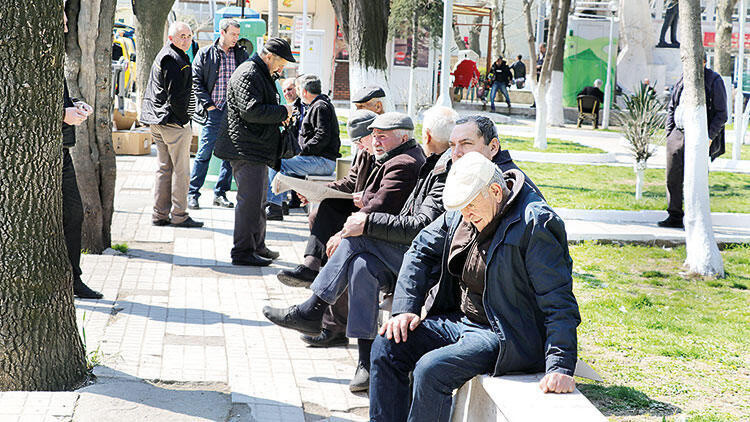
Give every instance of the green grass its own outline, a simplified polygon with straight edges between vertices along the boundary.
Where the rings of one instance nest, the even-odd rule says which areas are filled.
[[[128,252],[129,248],[127,244],[128,243],[122,243],[120,244],[115,244],[111,246],[112,249],[120,252],[124,254],[125,254]]]
[[[619,246],[587,242],[570,246],[574,264],[574,290],[579,303],[582,321],[578,331],[579,357],[593,366],[606,382],[598,384],[583,379],[579,389],[605,414],[615,420],[652,420],[666,415],[670,421],[681,414],[694,421],[747,420],[750,415],[750,386],[747,369],[750,365],[750,291],[735,286],[750,284],[750,245],[736,245],[722,251],[727,277],[723,279],[701,278],[684,278],[679,275],[685,256],[685,247],[671,249],[633,245]]]
[[[502,149],[513,150],[532,151],[536,151],[548,153],[589,153],[593,154],[606,152],[597,148],[589,147],[570,141],[566,141],[555,138],[547,138],[547,148],[544,150],[540,150],[534,147],[534,139],[530,137],[523,137],[500,135],[500,144]]]
[[[635,172],[629,167],[582,165],[571,165],[525,162],[518,162],[521,169],[528,174],[539,187],[550,204],[555,207],[586,209],[616,209],[629,210],[666,209],[665,171],[661,169],[647,169],[645,173],[643,198],[639,201],[635,201]],[[750,175],[724,172],[711,172],[709,176],[709,188],[711,199],[711,211],[716,212],[727,212],[750,213]]]

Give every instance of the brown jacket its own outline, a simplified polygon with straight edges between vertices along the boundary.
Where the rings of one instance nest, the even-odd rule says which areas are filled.
[[[420,170],[426,159],[421,147],[412,139],[388,152],[384,158],[376,159],[367,179],[362,201],[363,205],[362,212],[369,213],[376,211],[394,214],[398,214],[404,203],[411,193],[418,179]]]
[[[370,172],[373,166],[374,161],[374,157],[365,150],[360,150],[357,154],[352,165],[346,177],[328,184],[328,187],[342,192],[351,193],[363,191]]]

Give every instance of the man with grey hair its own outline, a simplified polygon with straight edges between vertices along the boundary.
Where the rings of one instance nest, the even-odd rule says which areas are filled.
[[[575,389],[574,371],[577,359],[577,327],[580,322],[578,306],[572,290],[572,260],[569,254],[564,223],[526,181],[522,171],[511,169],[504,172],[479,152],[469,152],[452,165],[442,195],[446,212],[419,233],[406,253],[396,283],[391,318],[380,329],[371,352],[370,421],[448,421],[450,416],[453,391],[480,373],[496,376],[514,372],[547,372],[538,385],[544,393],[569,393]],[[413,391],[410,391],[409,372],[413,374]]]
[[[192,32],[189,26],[183,22],[175,22],[169,26],[169,42],[157,55],[153,63],[143,99],[140,122],[150,125],[152,137],[156,146],[158,166],[154,191],[155,201],[152,216],[152,224],[158,226],[172,225],[180,227],[201,227],[204,223],[193,220],[187,213],[187,197],[189,181],[189,148],[192,137],[192,131],[190,125],[191,116],[188,110],[192,89],[192,72],[189,58],[186,53],[192,42]]]
[[[266,215],[268,220],[283,220],[283,212],[282,205],[287,192],[274,194],[270,188],[277,173],[294,176],[302,177],[310,175],[331,175],[335,169],[336,159],[340,157],[339,150],[340,146],[339,129],[335,108],[328,97],[321,93],[321,82],[317,75],[305,74],[297,78],[300,97],[306,106],[304,116],[300,127],[298,140],[300,148],[299,154],[291,158],[281,160],[280,170],[269,167],[267,200],[268,204]]]
[[[238,65],[247,60],[249,56],[245,49],[237,44],[240,33],[240,24],[235,19],[222,19],[219,24],[220,36],[214,43],[199,50],[192,65],[193,71],[193,87],[198,104],[192,119],[202,126],[197,151],[190,179],[190,185],[188,193],[188,207],[192,209],[200,208],[198,199],[205,180],[219,127],[226,113],[226,95],[230,77]],[[231,189],[232,169],[229,161],[223,159],[219,176],[214,188],[214,205],[231,208],[235,205],[227,199],[226,192]]]

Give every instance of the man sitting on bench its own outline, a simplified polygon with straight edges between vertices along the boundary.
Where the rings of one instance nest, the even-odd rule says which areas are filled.
[[[539,384],[543,392],[568,393],[576,388],[573,375],[577,359],[577,327],[580,322],[578,306],[572,291],[572,263],[563,222],[525,180],[525,175],[519,170],[500,171],[495,164],[478,152],[470,152],[454,163],[446,181],[442,199],[447,212],[419,233],[404,258],[395,289],[391,319],[380,329],[371,352],[370,421],[449,421],[453,391],[475,376],[488,373],[497,376],[512,372],[547,372]],[[409,372],[413,372],[413,394],[409,389]],[[423,305],[426,309],[426,319],[421,319]]]

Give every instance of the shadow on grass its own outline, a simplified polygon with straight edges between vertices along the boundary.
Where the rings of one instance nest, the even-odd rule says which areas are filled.
[[[645,394],[633,388],[615,385],[611,386],[607,386],[591,384],[580,384],[576,387],[588,400],[592,402],[597,409],[606,416],[627,416],[648,415],[661,417],[664,416],[671,416],[682,412],[682,409],[668,403],[658,401],[651,399]]]

